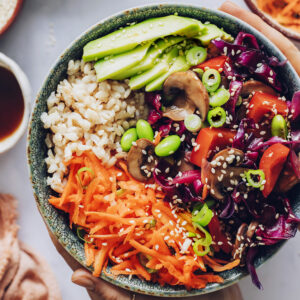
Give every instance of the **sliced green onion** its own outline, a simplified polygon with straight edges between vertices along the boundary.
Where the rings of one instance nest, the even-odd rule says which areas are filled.
[[[83,172],[89,172],[92,176],[92,178],[90,182],[95,178],[95,174],[93,170],[91,168],[85,167],[83,167],[79,169],[77,173],[77,177],[82,188],[83,189],[87,189],[88,185],[85,186],[83,185],[79,175]]]
[[[84,238],[84,237],[86,234],[86,233],[85,229],[81,227],[77,227],[77,230],[76,230],[78,238],[86,243],[89,243],[87,244],[94,242],[91,240],[89,241]]]
[[[221,127],[225,124],[226,120],[226,114],[225,110],[221,107],[215,107],[215,108],[209,111],[207,116],[207,120],[211,127],[217,127],[215,128]]]
[[[202,47],[193,47],[187,51],[186,58],[187,62],[192,66],[198,65],[199,64],[205,61],[207,56],[207,49]]]
[[[147,272],[151,274],[157,272],[157,270],[153,269],[147,267],[146,265],[152,258],[151,256],[146,254],[140,253],[138,253],[138,258],[141,265],[145,268]]]
[[[208,246],[204,246],[201,244],[201,240],[197,240],[193,245],[193,249],[194,253],[198,256],[202,256],[207,255],[210,251],[210,247]],[[205,247],[204,248],[203,250],[199,250],[199,246]]]
[[[188,232],[187,235],[187,237],[191,238],[196,237],[196,234],[192,232]]]
[[[143,226],[146,227],[144,228],[149,229],[155,227],[157,222],[156,219],[153,219],[151,220]]]
[[[197,215],[198,213],[202,208],[204,204],[204,203],[202,203],[200,202],[196,204],[193,208],[192,215]],[[211,208],[214,206],[215,202],[214,200],[207,200],[205,203],[210,209]]]
[[[201,209],[196,215],[192,217],[192,222],[193,222],[202,226],[207,226],[210,222],[213,216],[213,213],[211,209],[209,209],[207,204],[205,203]]]
[[[213,69],[209,69],[205,71],[202,77],[202,81],[207,90],[207,91],[211,93],[216,91],[220,85],[221,81],[221,76],[219,72],[217,70]]]
[[[249,185],[250,186],[256,188],[260,188],[264,185],[265,175],[263,171],[263,170],[258,169],[260,170],[247,170],[249,171],[245,172],[247,181]]]
[[[197,240],[193,245],[193,249],[196,255],[199,256],[203,256],[210,252],[210,246],[212,243],[212,238],[209,232],[207,231],[201,226],[199,224],[193,223],[194,227],[198,228],[204,235],[204,237]],[[205,247],[204,248],[204,250],[199,250],[199,246]]]
[[[194,223],[192,223],[194,227],[200,230],[204,235],[205,236],[199,239],[201,241],[201,245],[206,246],[210,246],[212,243],[212,238],[209,232],[202,227],[202,226],[198,224],[193,222]]]
[[[204,73],[203,69],[199,68],[194,68],[193,70],[196,74],[197,72],[197,74],[201,79]]]
[[[230,98],[230,94],[228,90],[224,88],[221,88],[216,91],[216,92],[212,94],[209,100],[209,104],[213,107],[216,107],[224,105]],[[203,77],[205,75],[204,73]]]
[[[202,125],[202,122],[199,116],[195,114],[192,114],[185,117],[184,122],[185,127],[191,132],[195,132],[199,131]]]

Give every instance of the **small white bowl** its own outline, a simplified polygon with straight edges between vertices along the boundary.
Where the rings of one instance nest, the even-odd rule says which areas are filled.
[[[22,120],[20,124],[16,130],[9,136],[1,141],[0,142],[0,154],[5,152],[13,147],[18,141],[24,133],[27,127],[30,111],[31,92],[31,88],[27,77],[18,65],[11,59],[2,53],[0,51],[0,66],[5,68],[11,71],[15,77],[19,85],[22,92],[24,104],[24,112]]]

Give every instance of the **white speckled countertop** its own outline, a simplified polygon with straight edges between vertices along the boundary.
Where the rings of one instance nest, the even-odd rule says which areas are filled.
[[[148,0],[112,0],[108,1],[90,0],[52,0],[48,1],[40,0],[24,0],[24,5],[15,23],[0,39],[0,51],[11,57],[18,63],[28,76],[32,86],[33,96],[35,96],[51,66],[60,53],[67,47],[72,40],[89,27],[103,18],[127,8],[145,4],[163,2]],[[64,300],[78,300],[89,299],[85,290],[72,284],[70,280],[71,276],[71,271],[56,251],[48,235],[44,224],[36,208],[28,176],[26,161],[26,140],[25,135],[18,144],[12,150],[7,153],[0,155],[0,192],[12,193],[19,201],[19,208],[20,238],[40,252],[47,260],[56,274]],[[253,286],[249,277],[242,280],[240,284],[245,300],[280,300],[284,299],[295,300],[300,299],[300,286],[299,282],[300,266],[300,234],[297,237],[287,243],[276,256],[267,262],[258,272],[264,287],[264,291],[259,291]],[[218,0],[189,0],[188,3],[213,8],[217,8],[222,1]],[[165,0],[164,3],[187,3],[185,0],[172,1]],[[235,0],[235,2],[245,7],[244,0]]]

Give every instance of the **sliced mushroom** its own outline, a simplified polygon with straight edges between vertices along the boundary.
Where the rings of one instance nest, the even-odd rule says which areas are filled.
[[[209,165],[209,172],[205,171],[208,173],[208,182],[210,186],[210,192],[211,196],[218,200],[224,200],[226,192],[231,191],[237,186],[241,179],[247,169],[240,166],[243,161],[244,157],[244,152],[238,149],[232,148],[227,148],[217,153],[213,158]]]
[[[141,182],[146,182],[152,175],[153,168],[155,167],[155,156],[154,149],[155,145],[147,139],[140,139],[136,141],[136,145],[133,145],[130,150],[127,157],[128,170],[132,177]]]
[[[248,226],[246,223],[242,223],[239,228],[237,232],[235,243],[233,248],[232,253],[233,259],[241,258],[246,247],[245,246],[246,239],[247,235]]]
[[[226,192],[231,191],[237,186],[241,179],[247,169],[240,166],[244,158],[244,154],[241,150],[233,148],[229,148],[221,151],[214,156],[210,164],[208,175],[208,182],[210,186],[210,192],[211,196],[218,200],[224,200]]]
[[[261,92],[267,93],[272,95],[277,96],[277,92],[271,87],[259,81],[253,80],[249,80],[245,82],[244,81],[241,93],[242,98],[248,98],[251,93],[260,91]]]
[[[186,101],[185,97],[181,96],[178,96],[172,104],[171,106],[167,107],[163,113],[163,116],[167,117],[175,121],[180,121],[185,119],[185,117],[189,115],[194,113],[195,109],[195,104],[189,101]]]
[[[162,116],[168,117],[173,120],[176,121],[184,120],[185,116],[186,116],[194,112],[198,108],[200,116],[203,122],[205,120],[209,107],[209,97],[206,89],[196,74],[192,71],[188,71],[184,72],[178,72],[174,73],[167,78],[164,84],[163,90],[165,98],[169,101],[173,102],[171,106],[167,107]]]
[[[245,223],[241,224],[237,232],[236,238],[234,246],[232,253],[233,258],[236,259],[238,258],[241,259],[241,265],[243,265],[245,260],[245,255],[244,255],[247,248],[251,244],[251,240],[256,230],[258,225],[258,221],[254,221],[249,224],[249,226]]]

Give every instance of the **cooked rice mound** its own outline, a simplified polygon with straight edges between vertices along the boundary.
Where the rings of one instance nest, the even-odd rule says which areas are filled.
[[[122,151],[119,141],[124,131],[130,127],[135,125],[137,120],[143,118],[144,120],[148,114],[144,105],[144,93],[133,93],[125,82],[107,80],[98,84],[95,71],[92,63],[86,63],[80,60],[74,61],[69,61],[67,73],[69,76],[58,84],[56,92],[52,92],[47,101],[48,109],[48,113],[45,112],[40,116],[45,128],[50,130],[46,138],[46,144],[49,149],[46,161],[48,171],[52,176],[47,177],[47,183],[55,192],[62,193],[64,187],[66,182],[65,177],[68,171],[63,162],[67,161],[71,158],[73,154],[80,155],[87,150],[92,150],[97,157],[102,160],[102,163],[108,167],[113,166],[118,159],[126,157],[126,153]]]

